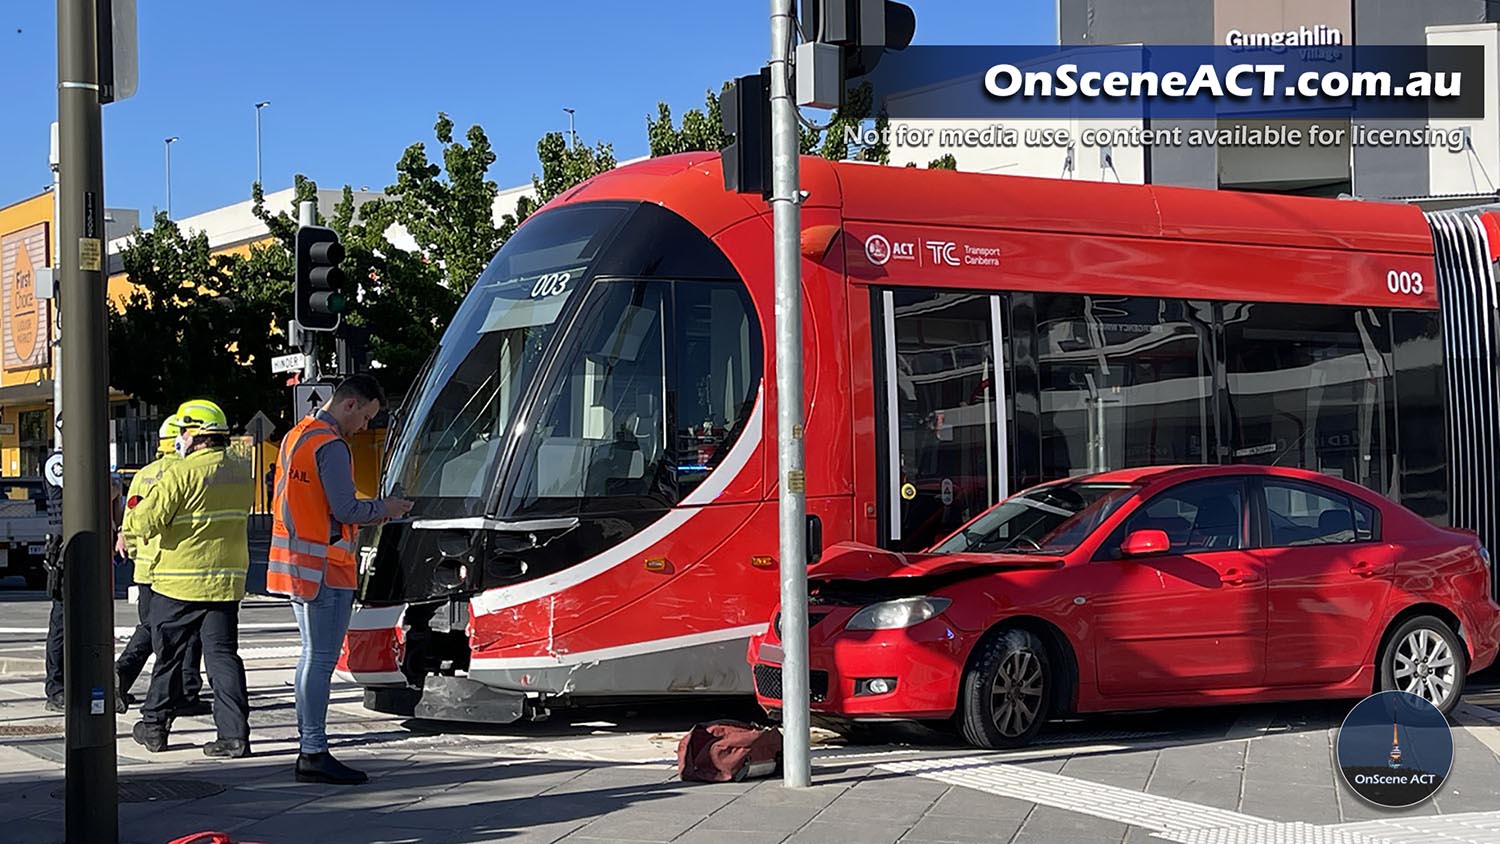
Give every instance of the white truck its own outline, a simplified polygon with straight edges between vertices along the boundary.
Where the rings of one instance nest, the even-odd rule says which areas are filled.
[[[47,584],[47,573],[44,563],[49,526],[46,489],[42,478],[0,478],[0,577],[23,576],[29,589],[42,589]]]

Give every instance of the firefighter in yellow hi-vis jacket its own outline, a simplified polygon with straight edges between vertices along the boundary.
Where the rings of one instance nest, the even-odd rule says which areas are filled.
[[[203,747],[205,756],[242,758],[250,753],[247,689],[243,663],[237,653],[239,603],[244,595],[248,562],[247,519],[253,503],[253,480],[248,464],[228,454],[228,421],[221,407],[200,398],[179,406],[184,458],[167,469],[143,498],[130,500],[124,527],[135,537],[159,540],[159,556],[151,571],[153,591],[151,621],[156,662],[133,738],[153,753],[166,750],[173,714],[186,702],[181,673],[189,640],[201,634],[204,660],[214,686],[213,712],[219,738]]]
[[[151,585],[151,571],[159,554],[159,536],[144,540],[123,529],[120,533],[120,543],[127,558],[133,562],[133,578],[138,588],[137,602],[139,622],[130,639],[116,660],[117,687],[121,705],[137,702],[128,694],[153,651],[150,617],[150,608],[153,591]],[[142,499],[166,469],[182,459],[174,450],[174,445],[182,431],[180,418],[174,414],[161,424],[159,431],[158,457],[135,473],[126,495],[127,501]],[[201,657],[201,641],[195,636],[190,639],[183,663],[183,684],[187,705],[175,715],[209,715],[212,710],[207,702],[199,699],[203,681],[200,673]]]

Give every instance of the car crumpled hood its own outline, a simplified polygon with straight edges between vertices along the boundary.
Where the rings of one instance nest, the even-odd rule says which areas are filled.
[[[1013,554],[992,554],[895,552],[858,543],[846,542],[833,545],[824,551],[821,559],[808,570],[809,583],[841,581],[867,581],[885,579],[917,578],[966,574],[977,576],[1003,570],[1059,568],[1064,560],[1059,556]]]

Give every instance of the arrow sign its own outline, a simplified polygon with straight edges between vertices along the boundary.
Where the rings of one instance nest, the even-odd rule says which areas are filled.
[[[262,412],[258,411],[247,424],[245,428],[246,433],[258,442],[264,442],[270,437],[275,427],[274,422]]]
[[[294,400],[293,413],[295,418],[301,418],[311,414],[321,407],[332,395],[334,388],[333,384],[325,382],[311,382],[295,385],[294,390]]]
[[[302,353],[294,353],[272,358],[271,365],[272,373],[301,371],[306,365],[306,356]]]

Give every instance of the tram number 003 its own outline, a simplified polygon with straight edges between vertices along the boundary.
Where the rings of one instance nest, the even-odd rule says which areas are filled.
[[[536,298],[556,295],[566,292],[571,275],[570,271],[541,275],[534,284],[531,291],[531,297]]]
[[[1390,270],[1387,275],[1387,287],[1389,292],[1410,295],[1421,295],[1425,289],[1424,281],[1421,272],[1413,272]]]

